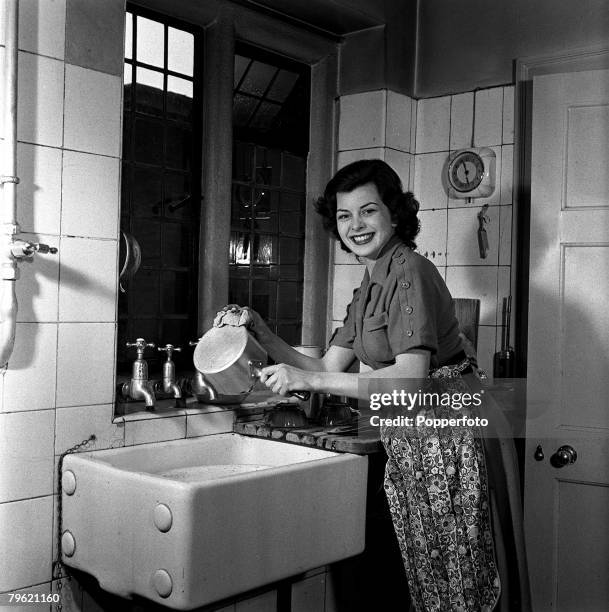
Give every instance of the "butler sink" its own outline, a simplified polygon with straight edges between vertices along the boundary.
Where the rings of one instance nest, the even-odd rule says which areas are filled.
[[[64,563],[95,576],[104,590],[129,598],[138,595],[176,609],[189,610],[362,552],[364,545],[367,458],[229,433],[125,448],[68,455],[63,462],[63,496],[62,550]]]

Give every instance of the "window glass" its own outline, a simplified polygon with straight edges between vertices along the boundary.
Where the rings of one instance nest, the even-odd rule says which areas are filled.
[[[137,61],[159,67],[164,68],[164,24],[139,16],[137,18]]]
[[[194,38],[192,34],[169,26],[168,31],[168,70],[178,72],[193,77]]]

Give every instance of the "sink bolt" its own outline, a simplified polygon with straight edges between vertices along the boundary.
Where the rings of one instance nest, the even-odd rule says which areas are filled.
[[[70,470],[66,470],[62,476],[62,490],[68,495],[73,495],[76,489],[76,481],[75,474]]]
[[[72,557],[75,552],[75,539],[70,531],[67,530],[62,533],[61,544],[62,552],[68,557]]]
[[[170,596],[173,587],[172,580],[170,575],[167,571],[163,569],[159,569],[154,573],[153,577],[153,581],[154,587],[160,597],[166,598]]]
[[[164,533],[170,530],[173,521],[172,514],[170,509],[167,505],[163,504],[159,504],[154,508],[153,518],[155,526],[162,532]]]

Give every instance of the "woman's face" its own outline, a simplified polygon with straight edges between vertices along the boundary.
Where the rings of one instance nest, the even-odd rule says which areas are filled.
[[[343,242],[356,256],[374,260],[382,248],[395,232],[392,223],[391,213],[388,208],[383,202],[374,183],[368,183],[348,192],[338,192],[336,197],[337,201],[337,207],[336,216],[338,233]]]

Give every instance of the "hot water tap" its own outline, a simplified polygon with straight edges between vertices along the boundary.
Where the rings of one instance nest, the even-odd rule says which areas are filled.
[[[137,353],[137,358],[133,364],[131,381],[123,384],[122,389],[122,394],[136,400],[144,399],[147,410],[155,408],[155,396],[152,382],[148,378],[148,364],[143,358],[144,352],[146,348],[155,348],[155,343],[148,343],[142,338],[138,338],[135,343],[126,343],[126,347],[136,347]]]

